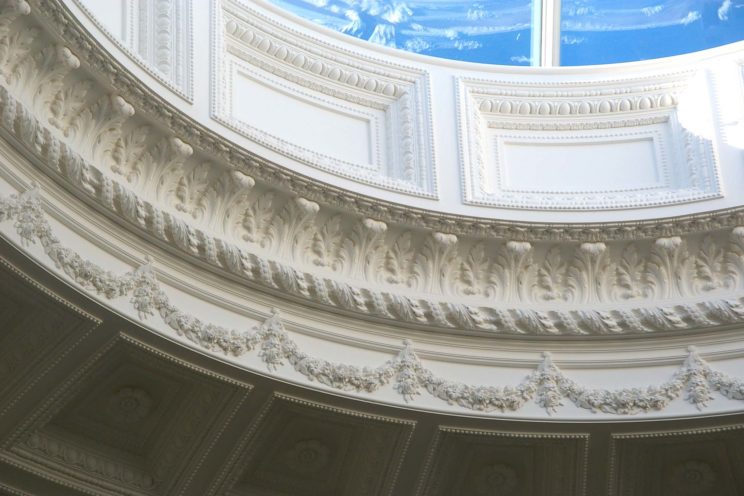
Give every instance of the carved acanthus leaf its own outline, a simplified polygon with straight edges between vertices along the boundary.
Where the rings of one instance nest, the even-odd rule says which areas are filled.
[[[114,143],[107,155],[111,165],[111,170],[115,173],[123,176],[131,183],[136,182],[137,179],[144,171],[139,168],[138,158],[144,153],[150,132],[149,126],[137,126],[120,136]]]
[[[413,283],[422,291],[440,291],[446,294],[450,292],[450,282],[455,280],[458,267],[455,263],[457,252],[457,239],[456,235],[437,232],[426,238],[415,258],[413,269]]]
[[[80,66],[80,61],[68,48],[60,45],[54,45],[45,47],[35,54],[36,67],[35,77],[30,77],[27,83],[29,90],[33,88],[33,94],[30,99],[32,108],[41,113],[46,113],[57,94],[62,91],[64,84],[64,78],[73,70]]]
[[[656,298],[667,298],[684,296],[683,280],[688,279],[686,274],[688,262],[687,250],[684,241],[678,236],[666,238],[660,238],[655,241],[648,261],[646,277],[652,293]]]
[[[468,296],[482,294],[489,297],[493,295],[496,289],[491,261],[487,255],[486,250],[486,244],[482,241],[472,246],[469,251],[467,256],[460,264],[456,287],[459,293]]]
[[[13,21],[20,15],[29,14],[28,4],[14,0],[10,0],[4,7],[0,17],[0,72],[10,87],[16,86],[22,79],[22,75],[33,68],[33,57],[32,52],[34,43],[39,35],[39,28],[27,26],[12,26]]]
[[[306,246],[306,253],[311,264],[321,267],[327,267],[333,270],[342,270],[345,261],[340,253],[343,233],[341,215],[334,215],[324,221],[320,228],[315,230]]]
[[[507,301],[518,301],[524,296],[526,287],[525,280],[531,271],[532,259],[532,246],[529,242],[523,241],[509,241],[498,248],[496,259],[496,276],[499,280],[500,292],[500,298]]]
[[[722,273],[724,266],[725,253],[719,246],[711,235],[707,235],[703,240],[700,248],[693,261],[694,267],[695,289],[697,292],[702,291],[709,291],[717,289],[721,287],[723,278]]]
[[[560,246],[557,245],[550,248],[545,255],[542,263],[537,270],[535,281],[533,285],[533,295],[536,300],[546,300],[548,301],[565,299],[565,284],[567,265],[563,260],[561,253]]]
[[[615,273],[616,281],[614,289],[615,296],[624,299],[632,299],[640,297],[644,295],[644,275],[646,268],[646,264],[644,259],[640,257],[635,244],[629,243],[622,252],[622,257],[615,267]]]
[[[93,162],[108,154],[120,137],[122,125],[125,121],[134,115],[134,108],[121,97],[113,94],[102,96],[91,105],[87,105],[76,114],[72,116],[68,124],[63,130],[64,135],[74,143],[78,150],[83,151]]]
[[[193,149],[190,145],[175,137],[169,138],[162,138],[150,147],[138,158],[133,170],[137,172],[137,177],[139,185],[146,190],[160,187],[163,181],[162,176],[173,175],[172,171],[184,170],[184,165],[186,161],[193,153]]]
[[[54,96],[49,105],[49,115],[48,122],[53,126],[65,133],[73,119],[83,111],[88,99],[88,96],[93,86],[93,82],[88,79],[83,81],[78,81],[73,84],[64,85],[61,91],[57,92]]]
[[[318,203],[299,197],[287,202],[279,214],[280,224],[277,230],[278,231],[277,244],[282,247],[280,255],[287,256],[291,254],[294,260],[301,260],[301,256],[302,246],[306,245],[309,234],[312,230],[312,223],[320,209]]]
[[[353,271],[353,275],[360,278],[372,279],[375,268],[383,257],[384,242],[388,224],[372,219],[366,218],[354,225],[349,235],[344,239],[342,247],[343,259],[347,261],[345,265]]]
[[[412,235],[410,231],[406,231],[397,237],[391,248],[386,251],[382,263],[377,270],[379,278],[390,284],[404,284],[410,286],[413,270],[413,262],[415,254]]]
[[[603,301],[605,289],[608,285],[606,281],[609,266],[606,246],[603,242],[581,243],[576,250],[567,274],[567,286],[570,294],[579,301],[588,302]]]

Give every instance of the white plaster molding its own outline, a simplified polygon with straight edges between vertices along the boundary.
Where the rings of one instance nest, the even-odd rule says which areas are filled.
[[[142,68],[166,87],[188,102],[193,102],[194,85],[193,78],[193,0],[121,0],[121,33],[116,33],[106,27],[91,9],[88,0],[71,0],[111,42],[117,46]]]
[[[684,73],[636,80],[615,80],[608,82],[595,82],[588,90],[578,84],[518,84],[478,79],[458,78],[459,123],[464,201],[469,204],[507,208],[573,210],[621,209],[669,205],[723,197],[711,137],[698,136],[679,122],[678,109],[680,98],[709,98],[703,91],[682,97],[695,74]],[[526,151],[510,161],[505,154],[506,145],[521,147]],[[632,150],[629,144],[650,141],[645,153]],[[635,179],[646,176],[641,183],[622,185],[624,179]],[[599,173],[613,161],[618,162],[615,169]],[[551,168],[567,169],[550,173]],[[520,187],[509,184],[516,179]],[[541,150],[551,145],[549,152]]]
[[[363,182],[406,193],[433,198],[437,196],[436,171],[431,125],[428,74],[420,69],[367,60],[362,56],[349,53],[331,53],[323,42],[282,26],[241,2],[225,0],[216,3],[213,25],[216,34],[213,44],[212,113],[217,121],[262,144],[310,165]],[[371,129],[368,138],[358,138],[355,147],[369,146],[370,154],[368,161],[352,161],[297,146],[288,139],[271,134],[247,123],[238,116],[238,107],[246,107],[246,113],[251,113],[250,102],[238,101],[233,89],[238,78],[246,75],[255,84],[278,88],[288,96],[284,104],[310,102],[327,112],[343,113],[364,120]],[[323,123],[324,113],[317,111],[318,126]],[[325,137],[316,133],[311,136],[316,141],[323,141]]]
[[[701,410],[713,399],[714,392],[733,400],[744,400],[744,382],[712,368],[691,347],[686,361],[671,378],[659,385],[615,390],[595,389],[583,386],[568,377],[552,362],[550,353],[544,353],[542,363],[517,386],[483,386],[454,382],[437,375],[427,368],[416,355],[411,340],[405,340],[405,346],[397,356],[374,368],[332,362],[314,357],[301,349],[286,332],[277,312],[252,331],[231,329],[205,322],[173,305],[157,281],[150,263],[123,275],[116,275],[87,260],[70,248],[63,246],[54,234],[42,208],[35,189],[22,194],[0,198],[0,223],[13,222],[13,228],[24,244],[40,242],[48,258],[75,283],[100,297],[108,299],[127,297],[141,319],[156,314],[178,334],[207,350],[237,356],[256,350],[270,372],[287,363],[307,379],[338,390],[372,393],[389,384],[407,401],[414,401],[423,391],[450,404],[477,411],[517,411],[528,402],[534,401],[549,413],[554,413],[567,400],[577,407],[591,411],[624,415],[663,410],[674,400],[682,396]]]
[[[67,47],[51,44],[35,25],[18,19],[27,9],[7,11],[2,34],[9,45],[3,68],[5,81],[0,90],[0,130],[48,173],[67,182],[98,207],[164,242],[179,256],[196,257],[213,267],[264,287],[347,312],[427,327],[510,334],[622,334],[709,328],[741,322],[744,312],[741,301],[744,267],[741,262],[744,215],[739,210],[702,218],[661,221],[641,229],[634,226],[544,226],[527,228],[506,224],[494,231],[481,224],[477,236],[456,235],[459,222],[438,218],[435,230],[409,226],[421,222],[416,211],[390,222],[381,220],[397,216],[378,204],[369,207],[374,216],[364,216],[365,204],[357,203],[341,213],[305,196],[296,196],[262,183],[222,162],[206,162],[205,152],[180,138],[188,132],[187,127],[165,133],[148,125],[124,96],[109,93],[89,79],[77,55]],[[275,177],[280,186],[291,180],[288,174]],[[264,164],[253,163],[254,171],[260,175]],[[621,114],[636,112],[631,103]],[[668,102],[663,95],[648,102]],[[9,38],[10,24],[19,36]],[[138,98],[133,90],[126,98]],[[377,94],[366,90],[369,99]]]
[[[387,201],[384,197],[375,198],[361,196],[353,192],[325,184],[320,184],[244,151],[185,114],[181,110],[167,104],[98,47],[89,42],[91,36],[81,30],[76,20],[54,2],[36,2],[32,1],[38,14],[53,20],[45,29],[51,27],[56,36],[61,35],[72,50],[83,59],[85,67],[114,82],[122,97],[150,119],[155,120],[172,134],[195,148],[195,157],[203,152],[216,162],[215,167],[228,169],[235,168],[251,175],[261,184],[268,184],[279,189],[289,188],[294,194],[319,203],[322,209],[329,208],[355,212],[360,215],[390,223],[402,223],[459,235],[499,237],[503,239],[544,239],[581,241],[599,231],[609,239],[631,239],[642,237],[666,236],[691,231],[738,225],[735,216],[742,217],[736,208],[708,214],[703,213],[659,221],[651,220],[631,223],[585,224],[589,217],[582,215],[580,224],[549,224],[529,222],[515,222],[455,215],[419,208],[412,204],[402,205]],[[731,57],[730,51],[721,51],[721,62],[728,61]],[[698,212],[706,208],[703,202],[689,208]],[[670,62],[663,65],[671,71],[680,69]],[[636,218],[637,211],[626,211],[629,218]],[[527,220],[538,214],[533,212],[523,216]],[[683,64],[682,69],[689,70],[691,64]],[[372,63],[379,59],[366,58]],[[602,74],[613,74],[609,69]]]
[[[76,154],[71,148],[43,127],[1,87],[4,100],[1,116],[4,130],[15,130],[20,140],[44,154],[43,162],[54,174],[61,174],[96,201],[189,256],[197,256],[216,267],[222,268],[265,286],[354,312],[412,323],[502,333],[559,334],[603,334],[696,328],[738,322],[744,314],[736,289],[742,282],[740,229],[704,238],[699,255],[689,255],[682,238],[664,238],[600,251],[614,252],[620,259],[601,258],[601,266],[594,268],[585,259],[592,243],[542,246],[541,258],[535,258],[535,244],[513,241],[495,245],[495,257],[488,256],[485,243],[464,244],[453,234],[435,232],[414,245],[411,233],[387,234],[392,246],[382,243],[388,228],[372,218],[353,225],[345,235],[341,216],[335,215],[313,229],[309,221],[318,215],[319,205],[304,199],[288,204],[275,214],[270,191],[252,203],[246,192],[255,186],[252,178],[236,173],[210,184],[197,168],[185,177],[179,172],[194,149],[176,138],[158,141],[151,149],[138,151],[119,173],[140,184],[172,192],[176,210],[197,215],[204,208],[220,216],[232,217],[223,208],[205,203],[210,197],[218,201],[233,201],[246,210],[241,223],[247,230],[242,239],[269,251],[294,254],[294,261],[286,265],[267,253],[254,252],[195,227],[178,215],[163,211]],[[81,128],[106,130],[85,133],[97,137],[94,141],[111,140],[107,109],[114,103],[120,110],[112,118],[132,117],[131,107],[118,97],[105,96],[101,110],[95,106],[66,118],[63,128],[68,135]],[[672,296],[688,299],[671,307],[596,306],[617,300],[623,302]],[[345,277],[330,277],[312,266],[376,278],[360,286]],[[494,308],[491,301],[502,300],[532,304],[528,307]],[[700,295],[728,289],[725,299],[699,301]],[[566,309],[565,302],[591,305],[587,308]],[[177,172],[171,189],[166,188],[169,171]],[[369,282],[389,284],[389,290],[366,286]],[[202,193],[189,192],[193,182],[201,182]],[[117,148],[116,141],[111,152],[114,158],[127,154]],[[431,299],[432,291],[448,297],[442,300]],[[674,292],[669,293],[670,281],[674,281]],[[545,301],[559,304],[544,307]],[[162,171],[150,169],[156,163]],[[364,241],[371,234],[376,241]]]

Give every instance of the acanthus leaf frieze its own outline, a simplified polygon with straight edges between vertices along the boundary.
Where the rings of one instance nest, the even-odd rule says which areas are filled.
[[[638,226],[532,228],[531,232],[516,226],[495,233],[479,226],[480,238],[461,235],[460,222],[442,221],[432,231],[405,227],[401,221],[427,225],[415,211],[390,222],[396,212],[370,204],[370,216],[361,216],[366,207],[358,202],[358,214],[329,209],[327,203],[318,201],[318,189],[305,196],[286,194],[222,163],[205,161],[197,139],[187,140],[146,125],[132,103],[140,100],[125,91],[113,94],[95,86],[71,49],[52,44],[68,63],[53,97],[35,101],[39,88],[49,88],[49,67],[40,63],[22,86],[11,81],[2,91],[3,132],[22,141],[50,170],[63,176],[97,202],[184,253],[268,287],[365,315],[399,318],[411,323],[491,332],[593,334],[696,328],[726,323],[737,313],[741,250],[727,232],[743,218],[724,213],[713,222],[669,221],[654,227],[647,238],[624,243],[616,242],[636,234]],[[680,304],[648,309],[650,301],[678,297]],[[5,37],[9,50],[23,52],[28,44]],[[730,302],[711,305],[700,303],[708,294]],[[76,137],[74,129],[86,127],[84,147]],[[693,234],[677,236],[675,222]],[[283,182],[292,174],[273,172]],[[507,300],[513,309],[495,306]],[[710,231],[707,237],[696,234],[701,230]],[[539,230],[539,239],[528,240]],[[55,122],[43,118],[56,115]]]
[[[250,331],[231,329],[205,322],[175,306],[156,278],[151,261],[123,275],[114,274],[85,259],[73,250],[63,246],[54,234],[43,211],[36,189],[22,194],[0,198],[0,222],[13,222],[14,229],[23,244],[40,243],[53,263],[73,281],[92,293],[107,299],[126,297],[139,318],[144,320],[157,315],[179,335],[208,350],[238,357],[254,351],[270,372],[276,372],[287,365],[310,381],[315,381],[334,389],[372,394],[390,383],[406,402],[413,402],[424,392],[449,404],[480,412],[513,412],[534,401],[549,414],[556,413],[568,402],[581,409],[618,415],[633,415],[646,412],[662,411],[673,401],[680,397],[702,410],[713,400],[715,393],[731,400],[744,400],[744,382],[714,369],[691,346],[684,364],[665,382],[643,388],[607,389],[589,388],[572,379],[555,365],[549,352],[545,352],[534,370],[515,386],[473,385],[449,380],[432,372],[418,357],[410,340],[406,340],[402,349],[396,356],[375,367],[363,367],[328,361],[308,354],[293,340],[276,310],[262,323]]]

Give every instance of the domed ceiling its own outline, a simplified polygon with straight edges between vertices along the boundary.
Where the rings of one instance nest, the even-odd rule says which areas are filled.
[[[0,494],[160,496],[164,495],[526,495],[739,495],[744,488],[741,445],[744,397],[744,202],[743,178],[744,58],[741,43],[655,62],[587,68],[508,68],[410,56],[322,29],[264,1],[219,0],[206,5],[186,0],[121,0],[107,4],[69,0],[13,0],[0,6]],[[387,15],[387,22],[416,14],[413,2],[389,11],[364,3],[364,15]],[[731,20],[740,8],[733,2],[716,8]]]

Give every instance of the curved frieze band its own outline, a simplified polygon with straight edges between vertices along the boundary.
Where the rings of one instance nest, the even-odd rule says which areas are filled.
[[[11,223],[23,245],[39,242],[54,265],[78,285],[102,298],[111,299],[126,297],[141,319],[157,314],[177,333],[206,350],[239,356],[255,350],[270,372],[287,363],[307,379],[338,390],[373,393],[389,384],[409,403],[424,391],[438,399],[466,409],[484,412],[514,412],[533,401],[550,413],[554,413],[567,400],[579,408],[597,412],[627,415],[664,410],[671,402],[681,397],[702,410],[713,397],[714,392],[733,400],[744,400],[744,381],[712,369],[691,346],[687,359],[673,376],[662,384],[645,387],[609,390],[586,387],[569,378],[552,361],[550,353],[545,352],[536,370],[515,386],[474,385],[452,381],[432,373],[416,355],[411,340],[406,340],[403,348],[397,356],[374,368],[332,362],[309,355],[288,335],[277,312],[252,331],[230,329],[201,320],[172,304],[166,292],[161,288],[149,263],[123,275],[117,275],[86,259],[59,241],[46,218],[35,189],[19,195],[0,197],[0,223]]]
[[[51,172],[62,175],[103,206],[159,238],[184,255],[195,257],[266,287],[349,311],[415,324],[513,334],[614,334],[702,328],[742,321],[744,310],[737,292],[744,272],[744,229],[710,233],[696,240],[697,251],[688,253],[687,240],[674,236],[647,242],[645,255],[641,243],[624,244],[615,261],[606,242],[587,242],[567,247],[551,244],[536,261],[534,245],[523,240],[497,244],[490,254],[485,241],[473,245],[461,256],[457,235],[434,232],[416,249],[410,232],[390,237],[392,246],[384,245],[387,224],[367,218],[353,228],[347,238],[342,237],[340,216],[333,217],[315,231],[307,224],[318,214],[319,204],[300,198],[285,205],[276,218],[272,213],[272,199],[267,194],[251,205],[248,194],[256,181],[235,171],[226,184],[233,192],[210,192],[221,202],[237,201],[246,207],[243,241],[258,249],[254,252],[214,236],[145,200],[86,161],[46,129],[2,88],[1,126],[38,153]],[[185,199],[182,161],[193,152],[189,145],[177,139],[158,142],[136,160],[139,167],[162,161],[174,179],[172,193],[176,202]],[[102,141],[111,127],[96,132],[94,119],[128,119],[134,111],[121,97],[105,95],[66,128],[70,135],[83,128],[88,140]],[[308,259],[295,265],[268,258],[267,249]],[[664,300],[675,299],[680,303],[664,307],[647,306],[648,300]],[[495,302],[529,303],[536,307],[496,308]],[[147,174],[148,182],[162,186],[167,176]],[[358,287],[342,268],[363,283],[377,283],[376,287]],[[317,268],[339,272],[339,278],[327,277]],[[190,213],[182,202],[173,210]],[[216,210],[229,222],[229,211]],[[700,299],[707,294],[720,296],[714,299]],[[285,244],[271,245],[277,238]]]
[[[441,222],[436,230],[422,230],[425,219],[412,212],[394,222],[389,220],[397,211],[369,203],[343,213],[313,199],[317,195],[297,196],[272,185],[294,187],[291,173],[282,173],[267,184],[226,164],[242,163],[235,146],[205,146],[206,133],[200,137],[174,122],[181,117],[171,113],[167,133],[151,123],[156,99],[119,71],[114,95],[89,75],[93,67],[106,74],[115,69],[112,61],[100,66],[102,55],[54,2],[42,2],[38,10],[60,22],[75,50],[51,42],[42,27],[29,18],[29,3],[20,1],[5,4],[0,30],[3,84],[0,88],[0,131],[9,138],[16,140],[55,177],[62,176],[100,207],[167,243],[180,256],[194,257],[259,285],[344,311],[421,326],[497,333],[561,335],[641,333],[706,328],[742,322],[744,314],[741,297],[744,271],[744,222],[744,211],[728,212],[699,219],[682,219],[654,224],[581,227],[533,227],[529,230],[516,225],[493,231],[483,223],[480,237],[461,236],[456,221]],[[262,180],[279,170],[255,161],[251,169]],[[229,162],[206,161],[206,152],[219,152]],[[396,97],[397,85],[388,96],[383,85],[380,98]]]

